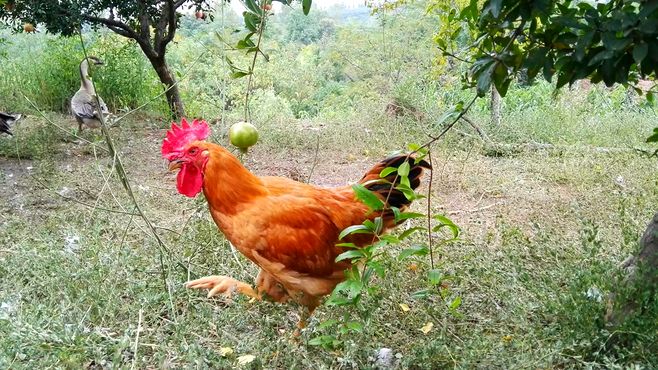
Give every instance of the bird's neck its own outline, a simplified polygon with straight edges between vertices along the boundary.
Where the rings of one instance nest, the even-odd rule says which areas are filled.
[[[257,198],[267,195],[267,190],[260,179],[244,167],[236,157],[227,150],[220,146],[212,144],[209,148],[209,158],[204,170],[203,190],[210,207],[214,210],[226,215],[234,214],[240,210],[244,204],[253,202]]]
[[[81,88],[87,90],[92,96],[95,92],[93,85],[90,80],[88,74],[89,65],[87,59],[85,59],[81,62],[80,66]]]

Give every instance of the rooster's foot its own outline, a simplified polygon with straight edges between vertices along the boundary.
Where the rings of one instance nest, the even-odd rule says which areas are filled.
[[[249,284],[224,276],[207,276],[202,278],[190,281],[184,284],[186,288],[199,289],[209,289],[208,298],[221,294],[228,298],[230,298],[233,292],[238,292],[253,298],[260,299],[260,297],[254,289]]]

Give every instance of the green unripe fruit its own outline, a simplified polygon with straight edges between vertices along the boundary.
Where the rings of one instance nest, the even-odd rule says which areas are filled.
[[[250,147],[257,143],[259,136],[258,131],[255,126],[244,121],[233,124],[229,130],[229,139],[231,144],[239,148],[241,151],[246,152],[248,149]]]

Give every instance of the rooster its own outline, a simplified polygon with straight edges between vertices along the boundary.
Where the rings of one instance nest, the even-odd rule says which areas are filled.
[[[234,155],[219,145],[205,141],[211,132],[206,122],[194,120],[190,125],[184,118],[179,126],[173,123],[162,144],[162,156],[169,161],[169,171],[179,169],[176,185],[178,192],[188,197],[194,197],[202,191],[208,203],[211,216],[229,242],[245,256],[261,268],[255,282],[255,287],[227,276],[209,276],[187,282],[186,288],[209,289],[208,298],[220,294],[230,297],[234,291],[256,299],[268,298],[276,302],[294,301],[306,307],[298,324],[299,329],[304,327],[307,320],[321,301],[322,297],[332,292],[336,285],[345,279],[344,270],[350,267],[350,261],[334,261],[345,250],[337,246],[340,232],[350,226],[382,215],[384,229],[395,227],[394,212],[372,212],[365,204],[358,200],[352,187],[323,188],[280,177],[259,177],[248,171]],[[386,159],[377,164],[365,174],[359,183],[387,202],[386,207],[406,208],[410,203],[403,193],[391,186],[391,182],[399,183],[393,173],[382,180],[379,173],[386,167],[397,167],[406,161],[410,164],[409,181],[412,188],[418,188],[423,169],[431,167],[424,161],[416,162],[412,156],[398,155]],[[372,236],[357,234],[348,237],[347,241],[363,246],[371,242]]]

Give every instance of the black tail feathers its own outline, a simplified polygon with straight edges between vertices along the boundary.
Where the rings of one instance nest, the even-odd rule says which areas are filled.
[[[388,198],[387,207],[396,207],[402,209],[407,207],[411,202],[402,191],[395,189],[400,183],[400,177],[396,176],[397,172],[392,172],[383,178],[379,175],[385,168],[390,167],[397,168],[405,162],[409,163],[410,168],[408,177],[411,189],[416,189],[420,184],[420,179],[424,169],[431,169],[430,164],[424,160],[420,160],[417,164],[414,156],[402,155],[396,155],[384,159],[367,172],[359,182],[366,188],[376,194],[384,201]]]

